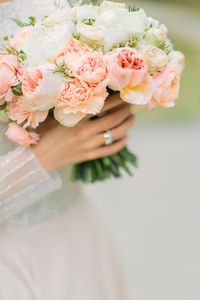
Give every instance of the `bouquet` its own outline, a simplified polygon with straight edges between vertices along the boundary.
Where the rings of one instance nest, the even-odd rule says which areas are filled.
[[[9,123],[6,133],[7,138],[23,146],[27,147],[39,143],[40,137],[37,131],[38,126],[48,118],[53,116],[61,125],[71,127],[87,116],[99,116],[110,93],[119,93],[122,100],[131,104],[145,106],[149,110],[158,105],[165,107],[173,107],[179,93],[181,75],[184,65],[184,56],[181,52],[175,51],[173,45],[167,35],[168,31],[165,25],[154,19],[147,16],[144,10],[133,6],[127,6],[123,3],[104,1],[98,6],[93,4],[70,6],[61,9],[57,7],[53,13],[38,20],[32,16],[28,17],[27,21],[14,20],[20,28],[16,35],[9,37],[5,37],[5,43],[0,54],[0,121]],[[120,177],[122,169],[131,176],[130,165],[137,166],[137,157],[126,148],[115,155],[75,165],[72,171],[72,180],[80,180],[84,182],[93,182],[111,177]]]

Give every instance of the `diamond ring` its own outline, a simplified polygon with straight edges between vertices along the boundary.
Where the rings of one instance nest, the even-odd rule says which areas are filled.
[[[105,145],[111,145],[113,143],[113,139],[111,131],[107,131],[103,133],[104,141],[105,141]]]

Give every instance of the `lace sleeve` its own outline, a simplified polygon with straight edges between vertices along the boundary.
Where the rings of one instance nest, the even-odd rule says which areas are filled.
[[[21,147],[17,147],[17,148],[0,157],[0,223],[7,221],[15,215],[26,209],[26,208],[52,192],[57,190],[61,188],[62,184],[61,177],[56,173],[48,174],[45,170],[41,165],[34,154],[31,149],[26,149]]]

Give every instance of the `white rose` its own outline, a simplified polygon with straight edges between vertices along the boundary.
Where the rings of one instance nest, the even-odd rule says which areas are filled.
[[[72,10],[72,17],[74,21],[81,22],[86,19],[96,19],[98,15],[98,7],[93,5],[82,5],[80,6],[75,6]]]
[[[101,3],[100,8],[100,13],[102,13],[108,10],[124,9],[128,10],[127,9],[127,7],[125,3],[119,3],[111,1],[107,1],[105,0]]]
[[[145,38],[145,40],[155,46],[159,47],[163,45],[167,40],[167,34],[159,28],[150,28],[147,32]]]
[[[146,15],[142,9],[136,12],[131,12],[131,13],[126,10],[122,9],[115,10],[110,10],[106,11],[99,16],[96,21],[96,25],[102,28],[104,36],[104,51],[106,52],[110,50],[112,46],[119,43],[123,41],[128,41],[129,38],[133,36],[138,37],[144,35],[144,30],[146,26],[147,19]]]
[[[43,20],[42,24],[47,27],[56,25],[57,24],[61,24],[66,23],[69,19],[71,15],[71,10],[68,8],[64,9],[58,9],[56,10],[45,19]]]
[[[86,43],[90,46],[96,45],[99,46],[103,46],[104,37],[103,36],[103,30],[99,27],[95,26],[87,25],[83,23],[79,23],[76,28],[77,33],[80,34],[80,39],[81,41]]]
[[[26,53],[27,57],[25,61],[25,67],[36,66],[47,63],[52,60],[58,51],[65,47],[67,40],[71,37],[74,30],[74,24],[70,23],[55,25],[53,27],[35,26],[26,41],[22,44],[21,49]]]
[[[9,123],[9,120],[8,115],[6,111],[7,110],[0,110],[0,122],[5,123]]]
[[[160,23],[159,21],[151,17],[148,17],[149,28],[150,27],[159,27]]]
[[[156,47],[151,45],[147,45],[143,50],[142,53],[144,58],[148,65],[148,69],[151,75],[153,75],[166,67],[168,63],[168,57],[165,52],[160,49]]]

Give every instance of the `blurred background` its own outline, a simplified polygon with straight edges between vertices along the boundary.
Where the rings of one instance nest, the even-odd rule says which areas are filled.
[[[93,186],[86,187],[86,193],[91,197],[91,202],[98,210],[110,232],[116,247],[117,254],[121,261],[131,299],[140,300],[200,300],[200,294],[200,143],[200,0],[152,0],[142,1],[137,0],[135,3],[146,10],[147,14],[165,23],[169,29],[170,36],[177,49],[182,51],[186,57],[186,68],[183,76],[180,97],[175,108],[169,109],[156,108],[150,113],[142,109],[137,111],[137,121],[130,135],[129,147],[139,156],[139,167],[135,172],[134,178],[127,178],[95,186],[95,193]]]

